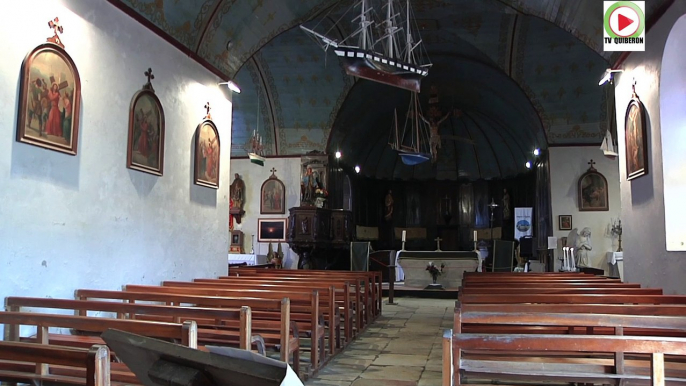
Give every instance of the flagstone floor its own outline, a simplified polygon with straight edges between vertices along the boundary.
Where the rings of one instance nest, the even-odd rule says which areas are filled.
[[[339,386],[441,386],[442,336],[444,329],[452,328],[455,300],[406,298],[395,298],[397,305],[387,305],[384,299],[382,316],[320,371],[312,378],[305,382],[306,386],[334,385]]]

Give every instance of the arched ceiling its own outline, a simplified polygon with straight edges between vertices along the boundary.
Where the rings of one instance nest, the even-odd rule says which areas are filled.
[[[510,175],[521,165],[526,152],[537,146],[576,144],[600,144],[608,124],[605,89],[596,85],[604,71],[616,57],[602,51],[602,2],[594,0],[411,0],[416,20],[422,29],[422,38],[434,66],[423,83],[423,90],[432,85],[439,86],[444,110],[459,109],[465,113],[461,118],[451,118],[441,126],[441,132],[475,136],[475,147],[444,143],[441,159],[432,170],[433,178],[495,178]],[[347,157],[372,153],[366,158],[371,168],[368,172],[381,178],[392,178],[399,173],[426,176],[421,168],[411,171],[389,165],[400,163],[384,147],[393,107],[404,107],[408,97],[399,90],[347,76],[332,52],[325,53],[296,26],[303,23],[327,29],[332,21],[324,17],[335,0],[109,0],[222,77],[235,79],[243,93],[234,97],[234,120],[232,130],[232,156],[246,156],[249,134],[256,129],[265,137],[268,155],[297,155],[313,150],[331,150],[331,146],[341,147]],[[671,0],[646,1],[647,20],[658,14]]]

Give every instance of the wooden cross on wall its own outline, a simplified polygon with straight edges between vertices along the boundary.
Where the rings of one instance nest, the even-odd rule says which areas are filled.
[[[205,108],[207,112],[206,119],[211,120],[210,109],[211,111],[210,102],[207,102],[205,106],[203,107]]]
[[[148,70],[144,72],[144,74],[147,78],[147,82],[144,86],[144,89],[147,89],[152,90],[153,88],[151,82],[151,80],[155,78],[154,74],[152,73],[152,69],[150,68],[148,68]]]
[[[440,251],[441,251],[440,246],[440,242],[444,239],[442,239],[439,237],[438,236],[435,240],[437,243],[437,249],[435,250]]]
[[[58,45],[64,49],[64,45],[63,45],[59,36],[58,33],[63,33],[63,26],[59,23],[59,19],[60,18],[56,17],[54,19],[48,22],[49,27],[54,30],[54,36],[48,38],[47,41]]]

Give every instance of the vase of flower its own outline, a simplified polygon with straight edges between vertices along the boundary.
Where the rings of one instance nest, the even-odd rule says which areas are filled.
[[[323,208],[325,206],[327,195],[328,197],[328,192],[327,190],[322,188],[318,188],[315,192],[315,198],[314,205],[319,208]]]
[[[424,289],[444,289],[441,284],[437,284],[437,280],[438,276],[442,274],[445,267],[444,263],[441,264],[440,267],[436,266],[432,261],[427,265],[426,269],[430,274],[432,278],[432,283]]]

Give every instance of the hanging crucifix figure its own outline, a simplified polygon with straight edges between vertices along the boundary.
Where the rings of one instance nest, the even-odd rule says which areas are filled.
[[[444,117],[437,121],[434,119],[427,120],[423,115],[419,114],[420,118],[430,127],[430,136],[429,141],[431,150],[432,162],[434,164],[437,160],[437,153],[439,148],[441,148],[441,138],[438,131],[440,126],[451,114],[449,111]]]

